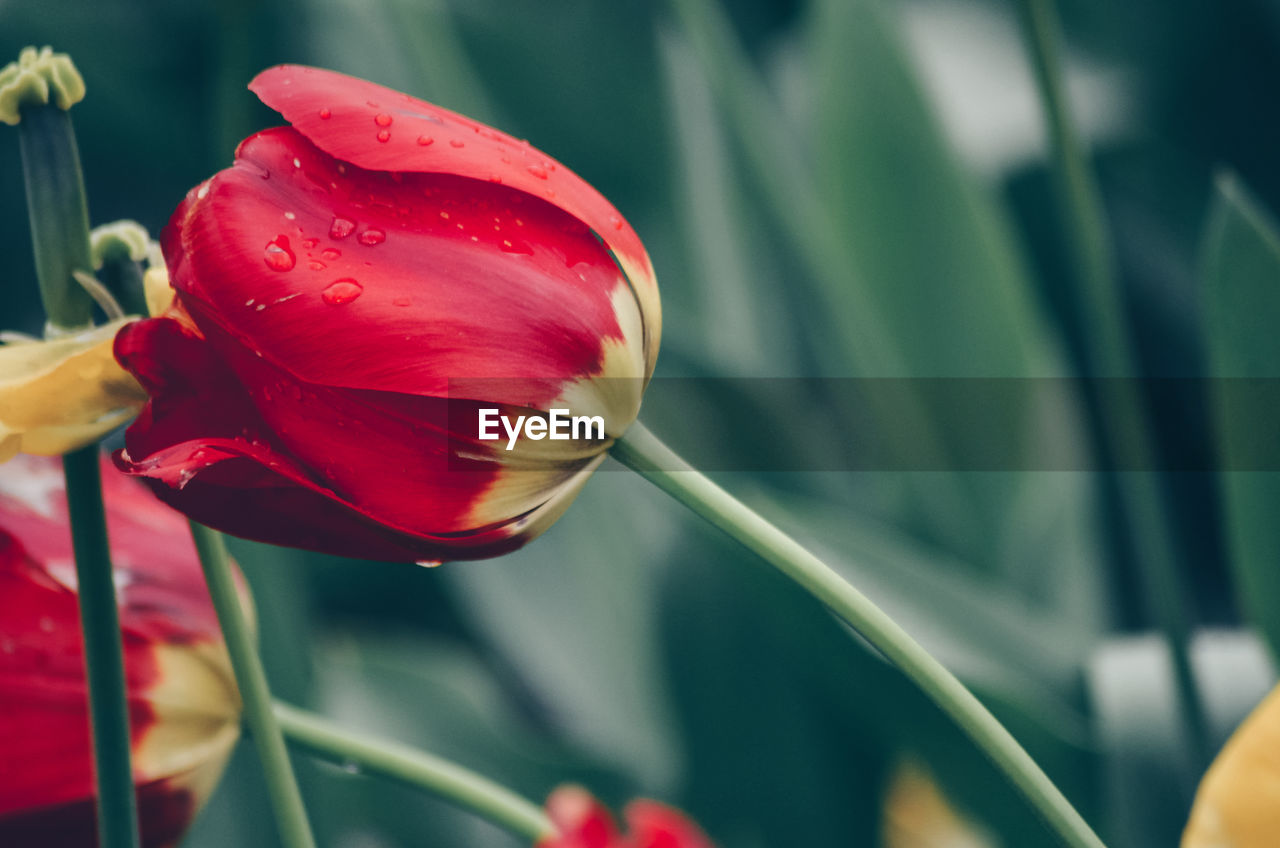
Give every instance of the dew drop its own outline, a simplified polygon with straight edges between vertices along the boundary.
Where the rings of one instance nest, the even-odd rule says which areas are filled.
[[[350,236],[355,229],[355,223],[347,219],[339,217],[335,217],[332,221],[329,231],[329,236],[334,239],[342,239]]]
[[[335,248],[327,248],[322,250],[320,255],[323,260],[332,261],[341,257],[341,251]]]
[[[384,143],[388,142],[390,138],[390,132],[384,129],[379,131],[376,137],[379,142]]]
[[[461,148],[465,146],[465,142],[459,139],[453,139],[449,142],[452,147],[457,148]]]
[[[420,135],[417,139],[417,144],[421,146],[427,146],[431,145],[435,141],[432,137],[425,135]]]
[[[449,220],[450,215],[447,211],[441,210],[439,213],[439,217],[444,220]]]
[[[318,113],[320,119],[324,120],[328,120],[331,116],[331,110],[327,108],[321,108]]]
[[[307,249],[311,249],[317,246],[318,242],[318,239],[312,238],[307,238],[302,241],[303,247]]]
[[[498,184],[502,183],[502,177],[496,174],[491,174],[488,178],[489,182]]]
[[[292,161],[294,168],[301,168],[301,163],[300,159],[295,157]]]
[[[539,179],[548,179],[549,174],[547,170],[544,166],[536,164],[527,166],[527,170],[530,174]]]
[[[288,237],[280,235],[267,244],[265,248],[264,260],[268,268],[277,271],[288,271],[294,268],[296,259],[289,247]]]
[[[395,298],[391,301],[393,305],[399,307],[406,307],[410,306],[412,302],[410,298],[406,296],[400,296]]]
[[[621,230],[624,224],[623,220],[617,215],[611,215],[609,218],[609,222],[615,230]]]
[[[311,261],[308,266],[310,270],[317,271],[323,270],[327,267],[325,263],[318,261]]]
[[[426,568],[435,568],[441,566],[444,562],[441,560],[429,560],[425,559],[423,560],[416,561],[416,565]]]
[[[358,241],[362,244],[369,246],[378,245],[385,241],[386,237],[385,232],[379,229],[374,228],[370,228],[361,233],[358,237]]]
[[[393,123],[393,119],[389,114],[380,112],[373,118],[376,125],[383,128],[388,127]]]
[[[322,293],[322,299],[326,304],[334,306],[344,305],[357,299],[363,293],[363,287],[353,279],[345,278],[336,281],[327,287]]]

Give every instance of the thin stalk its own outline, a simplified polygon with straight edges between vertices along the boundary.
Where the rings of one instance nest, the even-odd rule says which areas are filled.
[[[19,135],[30,228],[41,295],[50,324],[64,331],[91,326],[93,302],[73,277],[74,270],[92,273],[87,204],[77,145],[69,113],[52,104],[23,108]]]
[[[1101,840],[1018,742],[959,680],[937,661],[871,601],[801,545],[683,461],[637,421],[613,446],[612,455],[755,553],[805,589],[860,634],[898,668],[945,713],[949,715],[1035,809],[1064,843],[1075,848],[1104,848]]]
[[[1118,283],[1101,194],[1090,167],[1086,151],[1072,123],[1063,82],[1059,26],[1051,0],[1021,0],[1020,18],[1028,44],[1052,150],[1051,164],[1060,221],[1069,250],[1078,314],[1084,328],[1088,374],[1118,378],[1094,400],[1109,450],[1118,467],[1156,469],[1158,456],[1151,439],[1150,417],[1132,378],[1137,376],[1137,359],[1127,330],[1123,297]],[[1185,736],[1195,759],[1192,771],[1198,774],[1211,758],[1208,724],[1189,655],[1191,601],[1179,569],[1174,530],[1155,470],[1120,472],[1115,479],[1130,533],[1131,545],[1150,610],[1168,641]]]
[[[275,718],[268,684],[233,577],[223,537],[220,533],[191,521],[191,528],[213,603],[217,612],[244,705],[244,718],[259,754],[281,842],[287,848],[314,848],[315,842],[281,732]]]
[[[319,716],[277,701],[274,708],[276,718],[289,744],[314,756],[345,767],[353,767],[364,773],[379,776],[430,793],[464,808],[534,844],[556,833],[554,826],[537,805],[489,779],[450,761],[376,737],[352,732]]]
[[[63,459],[77,579],[79,611],[84,644],[84,657],[88,687],[97,802],[97,841],[102,848],[138,848],[139,835],[131,765],[130,728],[119,616],[102,498],[98,451],[96,444],[68,453]]]

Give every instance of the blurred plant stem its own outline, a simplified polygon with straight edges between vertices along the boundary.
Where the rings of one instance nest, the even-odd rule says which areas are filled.
[[[1128,331],[1124,298],[1117,278],[1101,195],[1070,116],[1063,77],[1059,25],[1051,0],[1021,0],[1019,16],[1029,48],[1052,150],[1051,167],[1063,238],[1067,244],[1074,286],[1071,291],[1085,343],[1086,375],[1121,378],[1100,382],[1099,395],[1094,400],[1106,443],[1103,449],[1119,467],[1147,469],[1159,468],[1151,418],[1136,387],[1139,365]],[[1155,469],[1116,473],[1115,481],[1129,532],[1129,540],[1150,610],[1168,641],[1179,703],[1179,712],[1193,759],[1191,774],[1199,774],[1212,757],[1207,720],[1189,656],[1191,602],[1180,571],[1172,519]]]
[[[1075,848],[1103,848],[1103,842],[1011,734],[961,682],[929,654],[876,605],[798,543],[685,462],[637,421],[611,448],[612,455],[765,560],[817,598],[889,660],[960,727],[1032,805],[1064,843]]]
[[[244,706],[244,718],[259,754],[281,842],[287,848],[314,848],[315,842],[280,729],[275,718],[268,684],[233,576],[223,537],[218,532],[192,521],[191,530],[232,662]]]
[[[382,739],[352,732],[319,716],[277,701],[274,707],[275,716],[290,744],[312,755],[349,769],[386,778],[429,793],[469,810],[534,844],[556,833],[555,828],[542,810],[537,805],[489,779],[450,761]]]
[[[98,839],[101,848],[136,848],[139,844],[138,823],[131,766],[130,728],[120,625],[102,495],[98,450],[96,443],[63,456],[63,461],[77,579],[79,612],[84,642],[84,658],[89,694],[95,782],[97,787]]]
[[[120,622],[102,494],[97,442],[64,455],[63,464],[77,580],[77,590],[89,703],[96,794],[98,843],[103,848],[135,848],[140,844],[131,763],[131,739]],[[19,134],[30,227],[38,284],[50,327],[64,331],[92,325],[92,299],[74,278],[75,271],[92,272],[87,204],[77,144],[68,110],[53,103],[21,106]]]

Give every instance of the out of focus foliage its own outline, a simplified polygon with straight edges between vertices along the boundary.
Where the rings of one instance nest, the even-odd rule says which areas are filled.
[[[1093,323],[1074,306],[1069,256],[1049,178],[1043,123],[1012,3],[981,0],[866,0],[499,3],[494,0],[228,0],[189,2],[0,2],[0,58],[34,42],[72,54],[89,87],[75,113],[94,223],[132,217],[157,232],[188,187],[230,162],[236,141],[273,119],[243,87],[260,68],[283,61],[322,65],[408,91],[528,138],[596,184],[636,226],[657,265],[667,318],[659,376],[1067,376],[1080,374]],[[888,781],[905,754],[927,764],[958,808],[1009,846],[1048,844],[1045,832],[970,745],[902,679],[798,592],[628,473],[600,473],[564,519],[532,547],[499,560],[436,569],[345,561],[239,543],[234,550],[256,591],[272,684],[284,698],[457,759],[537,798],[565,779],[583,780],[612,805],[643,792],[683,806],[730,847],[876,845]],[[1173,685],[1134,553],[1153,541],[1134,533],[1115,476],[1082,472],[725,473],[722,479],[831,559],[979,692],[1115,848],[1175,845],[1201,768],[1175,716]],[[1269,210],[1280,209],[1279,6],[1242,0],[1062,1],[1073,112],[1095,159],[1123,296],[1123,322],[1146,377],[1280,377],[1280,255]],[[1276,473],[1158,473],[1167,528],[1196,631],[1193,653],[1217,744],[1275,678],[1261,634],[1280,647]],[[305,766],[304,789],[326,846],[515,845],[510,837],[438,803],[340,769]],[[751,407],[751,398],[710,398],[694,409],[664,400],[659,382],[646,402],[647,426],[685,450],[748,458],[763,450],[811,460],[841,450],[842,437],[789,441],[801,409]],[[1206,468],[1232,452],[1231,423],[1207,382],[1200,396],[1147,394],[1149,436],[1161,455]],[[0,255],[5,256],[5,328],[40,328],[14,133],[0,133]],[[268,848],[276,843],[251,752],[243,750],[187,845]],[[917,419],[878,422],[911,449],[962,450],[984,434],[922,411]],[[1077,434],[1085,468],[1100,448],[1089,402],[1067,397],[1051,424]],[[721,408],[754,410],[751,428],[726,427]]]

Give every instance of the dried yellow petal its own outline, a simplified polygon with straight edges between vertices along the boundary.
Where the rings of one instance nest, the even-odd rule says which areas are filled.
[[[115,333],[132,318],[127,317],[73,336],[0,346],[0,462],[19,452],[53,455],[65,453],[93,442],[137,413],[147,396],[135,380],[116,363],[112,351]]]

